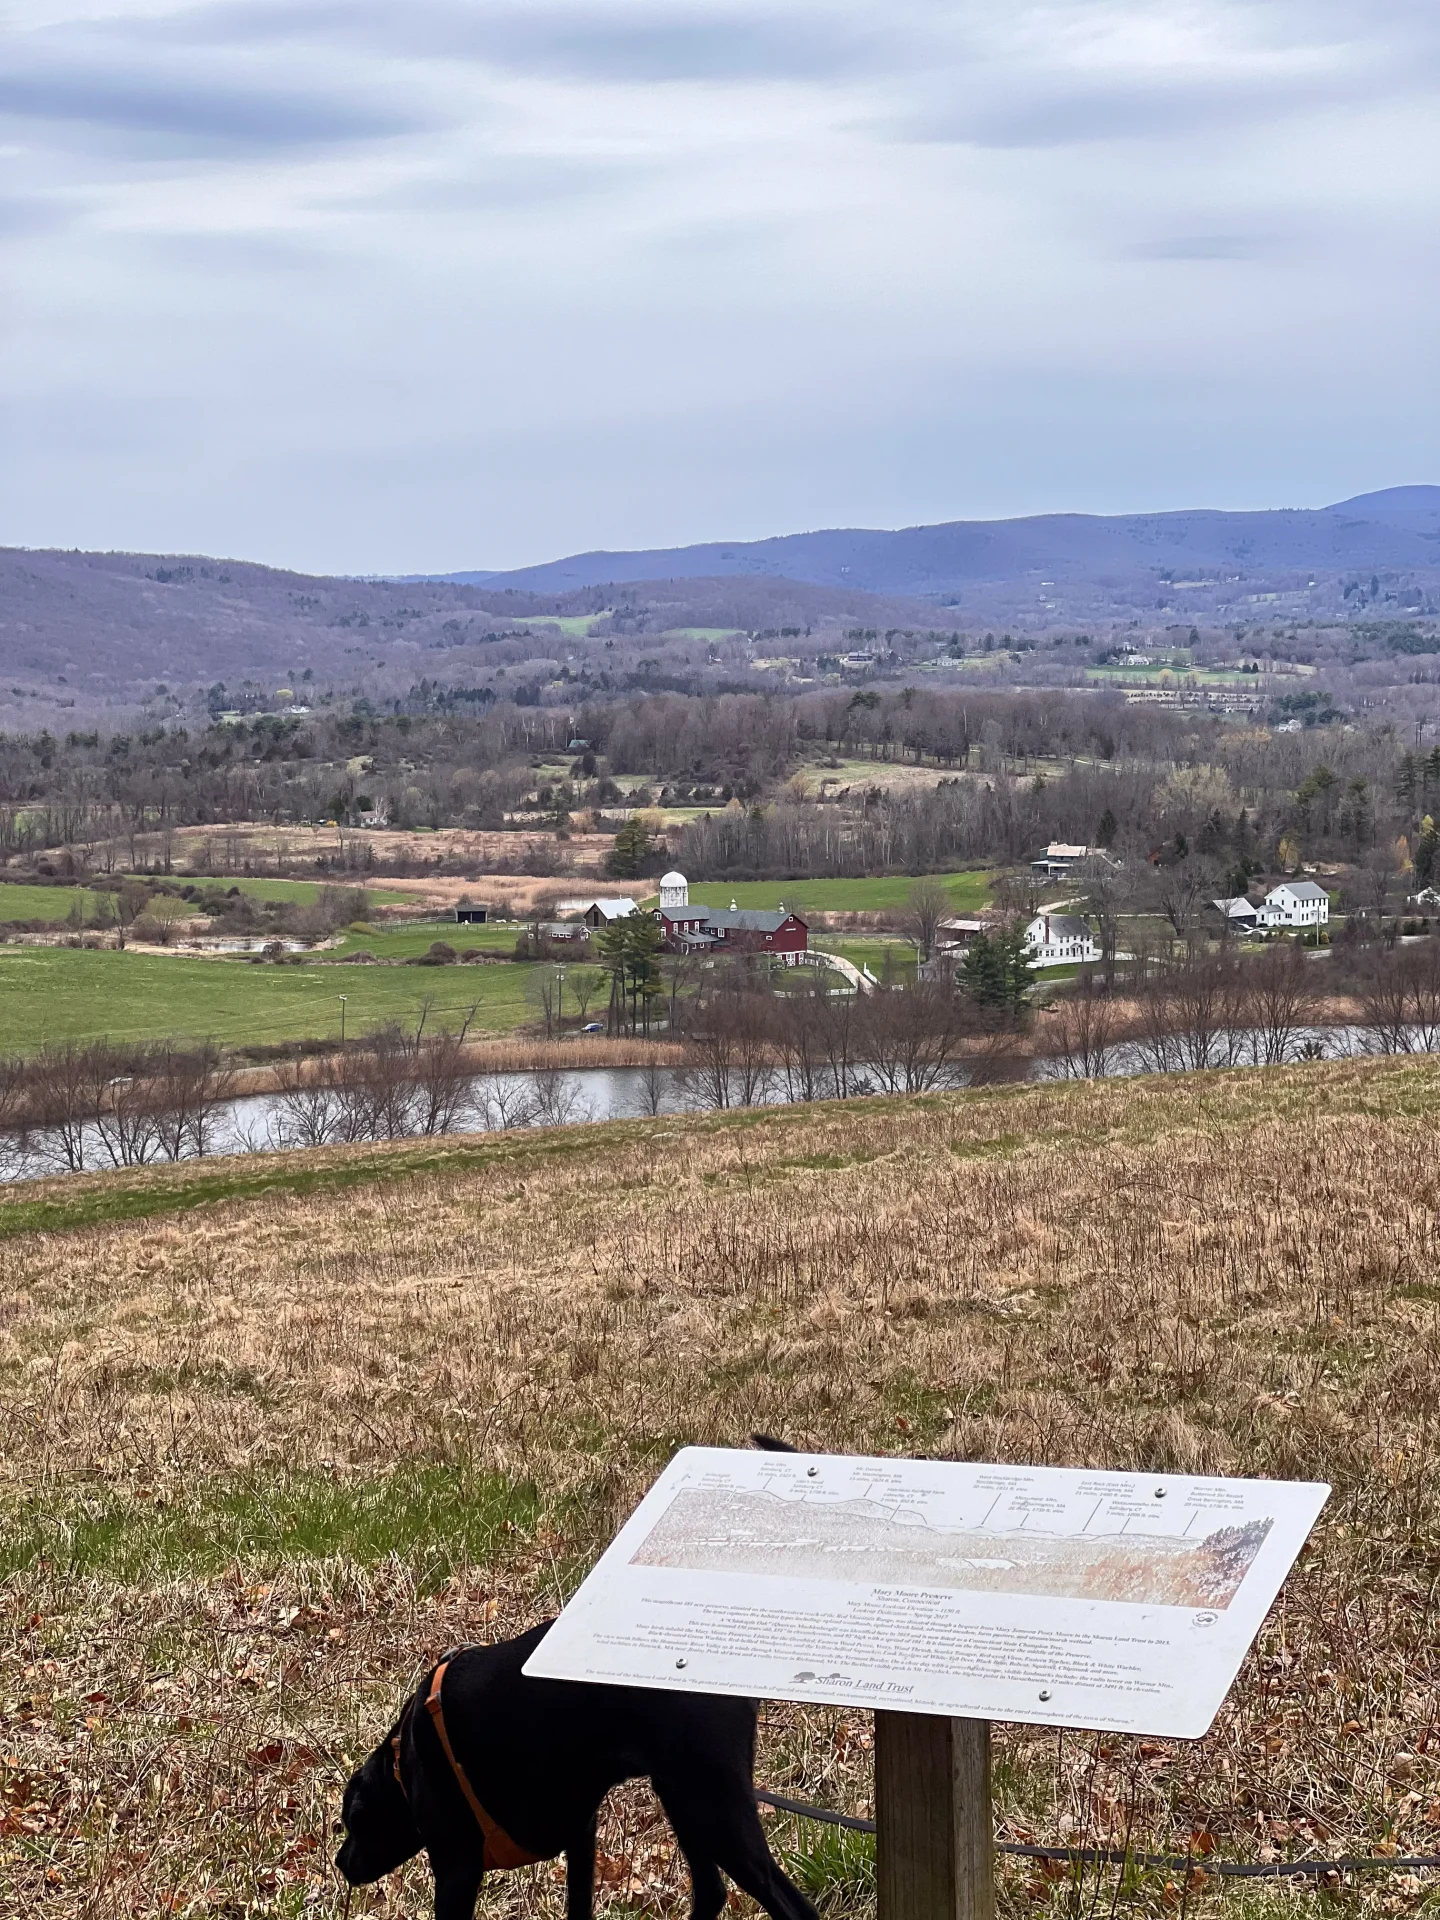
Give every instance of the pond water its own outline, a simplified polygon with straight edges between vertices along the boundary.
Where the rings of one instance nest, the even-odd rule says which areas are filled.
[[[714,1084],[689,1069],[660,1066],[480,1075],[453,1094],[426,1126],[415,1096],[392,1097],[381,1112],[367,1098],[328,1088],[249,1096],[217,1104],[196,1124],[125,1125],[97,1122],[0,1138],[0,1181],[217,1155],[233,1155],[435,1133],[468,1134],[530,1126],[574,1125],[713,1109],[720,1104]],[[1287,1052],[1290,1059],[1342,1058],[1379,1051],[1370,1029],[1342,1026],[1300,1030]],[[786,1104],[796,1097],[781,1068],[755,1079],[732,1076],[724,1105]],[[1104,1077],[1130,1077],[1157,1070],[1156,1045],[1130,1042],[1109,1047],[1103,1062]],[[1218,1035],[1207,1064],[1245,1066],[1264,1063],[1254,1035]],[[1058,1055],[1020,1062],[1018,1078],[1038,1082],[1086,1077],[1079,1062]],[[851,1072],[849,1097],[892,1091],[882,1072],[861,1067]],[[951,1067],[929,1079],[927,1088],[960,1089],[968,1083],[965,1070]],[[835,1097],[835,1083],[825,1074],[811,1097]],[[1175,1045],[1168,1070],[1181,1071],[1191,1065]],[[1424,1050],[1413,1035],[1413,1051]]]

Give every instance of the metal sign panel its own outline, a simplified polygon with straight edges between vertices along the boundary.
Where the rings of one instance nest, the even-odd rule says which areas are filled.
[[[526,1664],[530,1675],[1194,1738],[1205,1733],[1330,1490],[1319,1484],[686,1447],[674,1457]]]

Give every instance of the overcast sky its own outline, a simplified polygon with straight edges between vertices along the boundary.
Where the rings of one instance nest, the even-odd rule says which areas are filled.
[[[353,0],[9,0],[0,34],[0,242],[4,263],[0,543],[226,553],[327,572],[515,566],[582,549],[1050,511],[1318,504],[1373,487],[1439,478],[1436,338],[1440,304],[1440,5],[1432,0]]]

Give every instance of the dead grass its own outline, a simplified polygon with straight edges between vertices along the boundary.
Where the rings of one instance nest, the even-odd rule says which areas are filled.
[[[412,897],[418,907],[451,907],[464,898],[489,900],[502,915],[523,916],[554,895],[593,887],[613,846],[613,835],[574,832],[563,843],[551,832],[481,831],[451,827],[422,833],[399,829],[366,829],[361,832],[321,824],[281,828],[263,823],[238,823],[220,830],[204,827],[182,828],[173,836],[172,857],[178,869],[202,858],[205,848],[229,870],[304,879],[317,877],[317,862],[332,862],[335,880],[364,885],[365,872],[347,873],[346,857],[362,847],[381,865],[394,860],[450,866],[453,872],[394,877],[386,873],[376,884]],[[509,867],[533,855],[542,869],[562,857],[570,880],[488,871],[499,863]],[[152,856],[160,849],[158,836],[140,842],[142,852]],[[624,891],[608,882],[603,891]]]
[[[537,1035],[488,1036],[467,1043],[463,1052],[466,1065],[477,1075],[529,1071],[601,1069],[637,1069],[653,1064],[674,1068],[686,1064],[686,1052],[679,1043],[600,1034],[564,1036],[547,1040]],[[238,1070],[236,1093],[251,1095],[274,1091],[281,1081],[273,1064]],[[315,1081],[322,1082],[335,1073],[340,1055],[313,1055]]]
[[[1439,1063],[1378,1061],[781,1110],[247,1163],[248,1197],[207,1199],[217,1168],[167,1171],[143,1220],[117,1218],[152,1176],[45,1183],[55,1230],[9,1238],[0,1297],[0,1537],[10,1570],[0,1587],[0,1911],[8,1915],[339,1914],[344,1900],[327,1868],[339,1784],[427,1659],[451,1641],[510,1632],[556,1606],[664,1459],[683,1441],[737,1442],[761,1425],[823,1448],[1331,1479],[1337,1494],[1212,1734],[1197,1745],[1005,1731],[1000,1740],[999,1807],[1011,1834],[1236,1856],[1440,1851],[1440,1751],[1434,1642],[1440,1578],[1440,1489],[1432,1464],[1440,1360]],[[863,1715],[769,1709],[762,1772],[777,1789],[868,1811],[869,1732]],[[1170,1887],[1163,1875],[1074,1879],[1010,1865],[1003,1880],[1007,1909],[1292,1905],[1287,1891]],[[668,1910],[680,1887],[667,1837],[639,1792],[618,1807],[603,1847],[611,1909]],[[559,1880],[541,1868],[487,1886],[486,1913],[558,1913]],[[863,1867],[805,1829],[811,1877],[838,1904],[866,1904]],[[1417,1910],[1426,1889],[1404,1876],[1366,1881],[1352,1903],[1383,1914]],[[422,1912],[419,1872],[351,1902],[354,1915]]]

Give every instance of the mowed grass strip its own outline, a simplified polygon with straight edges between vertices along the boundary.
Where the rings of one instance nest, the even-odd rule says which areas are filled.
[[[45,1044],[108,1038],[115,1041],[212,1039],[228,1046],[339,1036],[342,994],[346,996],[345,1026],[348,1036],[397,1018],[413,1025],[427,1001],[433,1004],[428,1023],[458,1028],[473,1008],[476,1031],[507,1032],[531,1016],[529,970],[521,965],[429,968],[373,968],[314,963],[255,964],[245,960],[45,947],[0,946],[0,1051],[31,1052]]]
[[[738,1443],[759,1427],[829,1450],[1331,1480],[1335,1496],[1210,1736],[1187,1744],[998,1730],[998,1816],[1038,1840],[1241,1857],[1434,1852],[1440,1765],[1430,1737],[1440,1673],[1432,1624],[1440,1508],[1430,1435],[1440,1386],[1440,1061],[1377,1061],[662,1120],[491,1141],[305,1154],[245,1169],[270,1183],[205,1207],[12,1235],[0,1273],[0,1513],[10,1558],[0,1590],[0,1789],[15,1817],[0,1863],[0,1910],[62,1919],[153,1911],[340,1915],[345,1897],[324,1864],[344,1771],[388,1725],[406,1689],[448,1643],[516,1630],[553,1610],[678,1444]],[[1164,1874],[1045,1875],[1012,1860],[1000,1868],[1006,1914],[1204,1910],[1279,1917],[1295,1906],[1290,1889],[1168,1886]],[[773,1708],[765,1718],[760,1775],[782,1791],[859,1811],[873,1800],[865,1714]],[[676,1912],[682,1883],[665,1831],[641,1794],[620,1798],[602,1834],[609,1911]],[[871,1910],[867,1860],[776,1822],[814,1891],[833,1912]],[[559,1920],[564,1887],[543,1870],[486,1883],[484,1914]],[[1379,1919],[1423,1908],[1422,1881],[1362,1879],[1345,1908]],[[365,1898],[370,1914],[421,1911],[419,1871]],[[236,1169],[166,1169],[165,1196]],[[107,1181],[45,1186],[91,1205]]]
[[[74,1579],[102,1577],[126,1584],[168,1578],[218,1575],[239,1561],[273,1573],[288,1562],[342,1557],[368,1566],[399,1559],[411,1568],[420,1591],[432,1591],[460,1568],[502,1557],[508,1536],[533,1530],[538,1510],[534,1489],[453,1463],[401,1461],[391,1470],[347,1479],[314,1467],[186,1481],[163,1494],[142,1485],[120,1489],[103,1480],[76,1482],[57,1495],[21,1501],[0,1514],[0,1581],[43,1565]],[[275,1397],[274,1386],[242,1374],[188,1375],[183,1366],[150,1382],[151,1388],[248,1394],[260,1413]]]

